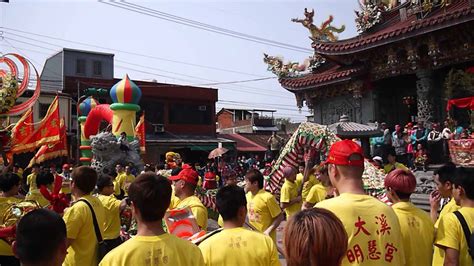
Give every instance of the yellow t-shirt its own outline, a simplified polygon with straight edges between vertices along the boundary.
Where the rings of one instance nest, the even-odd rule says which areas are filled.
[[[179,201],[179,199],[180,198],[176,197],[175,193],[175,189],[174,185],[171,185],[172,189],[170,204],[170,205],[168,209],[172,209],[176,208],[177,205]]]
[[[65,222],[67,230],[67,239],[74,239],[71,245],[67,250],[68,254],[67,254],[63,265],[75,265],[82,266],[97,265],[98,248],[98,244],[94,228],[92,214],[90,208],[83,202],[79,201],[65,210],[63,218]],[[81,198],[87,200],[92,206],[94,210],[98,224],[103,235],[106,218],[105,210],[99,199],[91,195],[87,195]]]
[[[434,225],[435,229],[435,233],[438,228],[441,218],[448,214],[460,209],[460,206],[457,205],[453,197],[442,209],[437,220]],[[439,265],[434,263],[436,263],[440,262],[442,265],[444,261],[444,249],[439,248],[435,245],[434,247],[433,262],[432,266]]]
[[[29,185],[29,191],[31,191],[37,189],[38,189],[36,183],[36,179],[37,175],[33,173],[31,173],[31,174],[27,176],[27,180],[26,184]]]
[[[22,200],[14,197],[0,197],[0,212],[1,224],[3,224],[4,223],[3,218],[6,211],[12,204],[20,202]],[[6,242],[2,240],[0,240],[0,256],[14,256],[12,249],[12,247]]]
[[[114,195],[119,196],[121,193],[121,186],[119,182],[122,178],[121,176],[126,174],[124,173],[126,172],[119,172],[121,173],[117,173],[117,175],[113,181],[114,187]]]
[[[392,205],[392,208],[395,212],[398,218],[400,225],[406,261],[406,266],[430,265],[432,261],[434,236],[434,225],[429,215],[424,211],[415,207],[411,202],[399,202]]]
[[[115,180],[114,188],[115,192],[116,195],[120,195],[120,190],[123,190],[125,196],[128,196],[128,189],[131,183],[135,180],[135,176],[131,174],[129,174],[127,175],[124,171],[123,173],[118,175]]]
[[[97,195],[98,198],[104,206],[106,217],[104,228],[103,237],[105,239],[114,239],[119,237],[121,228],[120,215],[120,207],[121,201],[112,196]]]
[[[303,186],[302,193],[302,198],[305,199],[313,186],[320,183],[318,179],[312,174],[310,175],[309,175],[308,179]],[[304,176],[303,174],[299,173],[298,175],[297,173],[296,181],[298,184],[298,186],[301,186]]]
[[[388,173],[395,169],[399,169],[408,170],[408,169],[404,164],[396,162],[395,165],[390,164],[386,164],[384,167],[385,174],[386,173]]]
[[[135,236],[109,252],[102,260],[99,265],[104,266],[154,265],[191,266],[201,266],[205,265],[199,248],[190,242],[166,233],[158,236]]]
[[[178,209],[189,207],[191,210],[196,219],[197,223],[200,227],[203,230],[207,230],[208,213],[207,209],[202,203],[199,199],[199,198],[193,195],[184,199],[179,201],[176,207]]]
[[[353,265],[375,266],[382,265],[404,265],[405,259],[401,234],[400,226],[396,215],[390,207],[373,197],[368,195],[353,194],[349,193],[342,193],[340,196],[320,202],[315,207],[329,209],[342,221],[349,239],[348,242],[348,249],[342,261],[342,266]]]
[[[436,234],[435,245],[439,247],[445,247],[454,249],[459,252],[459,266],[472,266],[472,259],[468,253],[467,242],[461,225],[457,217],[453,213],[449,213],[440,218],[440,220]],[[462,214],[467,223],[469,228],[474,228],[474,208],[470,207],[461,207],[458,211]],[[444,261],[444,253],[443,256],[439,258],[433,259],[433,265],[443,265]]]
[[[449,202],[443,207],[435,224],[435,228],[438,228],[439,223],[442,216],[443,217],[445,215],[453,212],[460,209],[460,206],[457,205],[454,199],[455,198],[451,198]]]
[[[327,188],[325,187],[320,183],[315,185],[314,185],[309,192],[306,198],[305,199],[306,202],[313,204],[315,204],[324,200],[326,200],[325,199],[327,195]]]
[[[251,192],[246,193],[247,205],[248,217],[249,223],[259,231],[263,232],[272,224],[274,219],[281,214],[281,209],[277,201],[273,195],[261,188],[254,196]],[[276,242],[276,231],[274,230],[270,233],[270,237]]]
[[[37,202],[41,207],[45,207],[50,205],[50,203],[41,193],[39,189],[34,189],[36,190],[31,190],[25,198],[27,200],[33,200]]]
[[[293,199],[297,197],[298,197],[298,185],[296,182],[292,182],[287,180],[286,179],[281,189],[280,202],[283,203],[288,203]],[[297,203],[295,203],[284,209],[286,214],[287,219],[301,210],[301,202]]]
[[[218,224],[221,228],[222,227],[224,226],[224,222],[222,217],[219,213],[218,220]]]
[[[204,258],[205,265],[209,266],[216,265],[241,265],[264,266],[280,265],[276,245],[271,238],[259,232],[256,232],[240,227],[239,228],[225,229],[202,242],[199,246]]]

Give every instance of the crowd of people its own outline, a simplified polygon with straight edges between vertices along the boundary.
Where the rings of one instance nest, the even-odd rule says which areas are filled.
[[[331,145],[326,162],[312,166],[312,153],[305,154],[305,163],[298,168],[287,166],[283,168],[284,183],[279,194],[275,195],[265,190],[265,168],[253,167],[256,162],[249,162],[243,175],[243,184],[237,185],[240,174],[231,167],[215,171],[219,166],[211,163],[203,167],[180,162],[173,170],[166,172],[165,167],[147,165],[141,173],[135,173],[133,167],[117,164],[115,176],[100,176],[92,167],[64,165],[59,174],[54,167],[40,169],[40,165],[33,165],[31,174],[25,178],[14,165],[0,176],[0,214],[4,217],[14,204],[26,199],[37,201],[41,208],[28,212],[17,222],[15,242],[0,241],[0,265],[123,265],[280,265],[279,252],[290,265],[472,265],[473,257],[469,246],[470,240],[463,230],[463,221],[471,231],[474,225],[474,171],[448,163],[436,170],[433,177],[437,188],[430,196],[431,212],[421,211],[410,202],[410,195],[415,192],[416,178],[410,170],[395,166],[389,170],[384,183],[390,206],[365,192],[362,181],[364,158],[362,148],[353,140],[342,140]],[[197,245],[168,232],[163,220],[167,211],[189,208],[200,230],[208,230],[208,210],[196,195],[196,188],[212,180],[217,181],[216,205],[222,230],[205,236]],[[136,233],[130,238],[123,234],[121,216],[128,208],[137,226]],[[59,178],[63,195],[46,199],[41,190],[53,190]],[[277,230],[286,219],[283,234],[283,247],[279,246],[276,237]],[[64,209],[50,207],[59,201],[71,198],[71,204]],[[389,163],[397,160],[397,154],[388,151]]]
[[[420,121],[414,125],[412,122],[408,123],[404,126],[399,125],[395,125],[392,133],[387,123],[381,123],[380,127],[383,132],[383,136],[371,138],[371,153],[374,161],[381,164],[388,163],[390,168],[384,170],[388,173],[393,166],[393,168],[409,168],[414,171],[418,170],[422,170],[426,171],[429,163],[441,163],[449,160],[449,149],[448,144],[449,140],[470,139],[474,139],[474,132],[470,132],[468,128],[464,127],[452,120],[448,119],[441,125],[438,123],[432,123],[430,129],[426,128],[424,122]],[[395,167],[395,161],[399,164]]]

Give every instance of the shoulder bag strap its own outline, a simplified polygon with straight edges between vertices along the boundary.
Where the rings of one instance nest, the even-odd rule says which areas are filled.
[[[454,213],[458,219],[462,227],[466,240],[467,244],[469,249],[471,249],[470,241],[470,237],[471,233],[468,225],[465,219],[462,214],[458,211],[456,211],[452,213]]]
[[[91,210],[93,221],[96,237],[98,241],[98,243],[101,243],[103,240],[98,223],[96,217],[95,213],[91,205],[87,200],[83,199],[79,199],[78,201],[84,202],[89,208]]]

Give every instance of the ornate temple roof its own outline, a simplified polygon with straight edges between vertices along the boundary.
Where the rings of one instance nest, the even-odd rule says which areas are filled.
[[[446,28],[462,23],[470,21],[474,21],[474,6],[471,5],[469,0],[454,1],[447,7],[437,9],[432,12],[426,17],[422,19],[417,19],[416,14],[407,14],[406,20],[401,20],[400,10],[407,7],[407,3],[386,14],[384,18],[385,22],[372,29],[367,32],[353,38],[332,42],[317,42],[313,43],[313,47],[317,53],[324,55],[339,55],[355,53],[372,48],[415,36]]]
[[[334,82],[340,82],[345,80],[349,80],[351,77],[359,75],[363,72],[363,67],[344,67],[336,65],[320,73],[312,73],[296,77],[281,78],[279,81],[282,86],[287,89],[292,90],[296,89],[298,90],[302,90],[307,88],[311,88],[328,85]]]

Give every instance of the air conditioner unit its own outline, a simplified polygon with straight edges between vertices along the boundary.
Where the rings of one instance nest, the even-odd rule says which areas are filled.
[[[198,110],[201,111],[206,111],[207,110],[207,106],[206,105],[202,105],[198,107]]]
[[[162,124],[152,124],[154,128],[154,132],[155,134],[158,133],[163,133],[164,131],[164,125]]]

